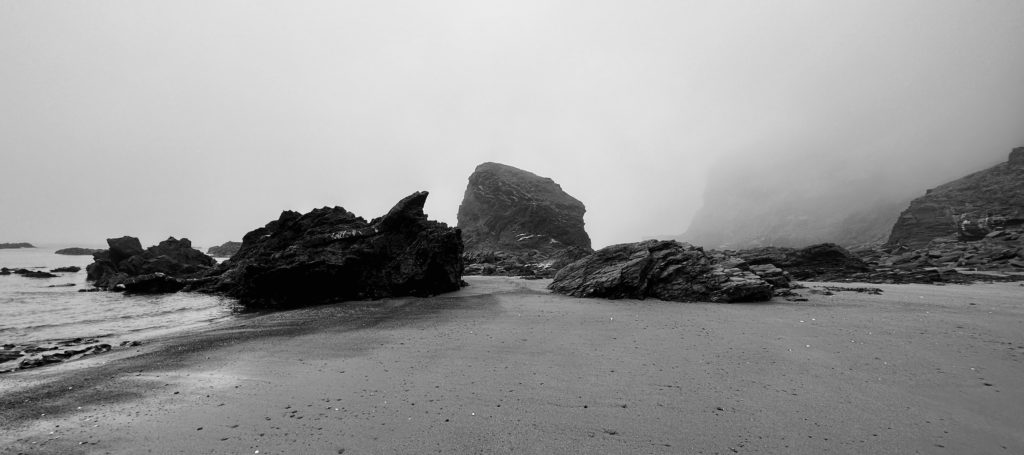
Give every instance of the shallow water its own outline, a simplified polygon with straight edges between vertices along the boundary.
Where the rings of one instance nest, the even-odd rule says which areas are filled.
[[[110,292],[77,292],[91,287],[86,281],[85,266],[92,262],[92,256],[70,256],[54,254],[58,247],[31,249],[0,249],[0,267],[48,271],[57,267],[78,266],[83,269],[76,273],[59,273],[57,278],[28,278],[18,275],[0,275],[0,344],[37,344],[76,338],[108,338],[112,341],[133,340],[159,333],[204,325],[214,321],[232,317],[235,302],[228,298],[191,293],[182,293],[158,295],[126,295]],[[74,286],[48,287],[73,283]]]

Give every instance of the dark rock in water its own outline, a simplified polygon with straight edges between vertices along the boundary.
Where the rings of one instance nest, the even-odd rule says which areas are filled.
[[[75,266],[67,266],[65,267],[61,267],[50,270],[51,273],[59,273],[63,272],[70,273],[76,273],[81,271],[81,267]]]
[[[29,278],[54,278],[59,276],[57,275],[43,271],[31,270],[20,268],[22,269],[13,270],[13,273],[19,275]]]
[[[110,250],[104,250],[94,254],[94,262],[87,267],[87,280],[93,281],[95,286],[100,288],[113,289],[125,284],[130,278],[151,275],[159,273],[175,279],[191,278],[208,271],[217,262],[212,258],[193,248],[190,241],[184,238],[179,240],[172,237],[150,248],[143,250],[138,239],[133,237],[123,237],[116,239],[107,239]],[[151,286],[139,285],[146,289],[170,289],[174,286]]]
[[[972,174],[929,190],[925,195],[913,200],[893,226],[887,244],[891,247],[903,246],[912,249],[922,248],[935,239],[953,236],[966,241],[983,239],[989,233],[1003,229],[1024,225],[1024,148],[1016,148],[1011,152],[1008,162]]]
[[[31,248],[36,248],[35,246],[29,243],[24,242],[20,243],[0,243],[0,249],[10,249]]]
[[[499,275],[538,275],[551,276],[563,265],[592,252],[590,239],[584,228],[585,205],[567,193],[551,179],[509,166],[496,163],[485,163],[478,166],[470,177],[464,197],[458,212],[458,227],[462,230],[466,248],[465,261],[469,264],[480,265],[470,270],[492,270]]]
[[[215,257],[222,257],[231,258],[241,248],[242,244],[241,242],[228,241],[219,246],[210,247],[207,252],[208,255]]]
[[[120,262],[133,256],[143,253],[143,249],[141,243],[138,238],[127,236],[114,239],[107,239],[109,259],[114,262]]]
[[[800,249],[771,247],[758,248],[738,251],[733,254],[746,261],[750,266],[765,265],[769,264],[783,270],[797,280],[807,280],[812,279],[825,281],[833,277],[845,277],[853,274],[869,272],[871,270],[865,262],[853,255],[847,250],[835,244],[825,243]]]
[[[285,210],[277,220],[247,234],[240,249],[232,258],[202,279],[191,282],[188,289],[205,292],[222,293],[239,298],[241,304],[251,309],[280,309],[350,300],[371,299],[398,296],[427,296],[458,290],[461,286],[463,244],[459,230],[428,219],[422,211],[428,192],[417,192],[401,200],[385,216],[368,222],[341,207],[317,209],[305,214]]]
[[[651,297],[670,301],[747,302],[766,301],[772,298],[773,287],[750,271],[737,267],[729,267],[706,253],[702,248],[673,241],[650,241],[609,246],[562,268],[548,287],[555,292],[579,297],[622,298],[641,299]]]
[[[55,251],[55,254],[68,255],[92,255],[98,252],[103,251],[102,249],[97,249],[74,247],[66,248]]]
[[[185,287],[186,281],[157,272],[148,274],[129,277],[120,283],[126,293],[143,294],[174,293],[179,291]]]
[[[4,268],[0,268],[0,276],[5,275],[11,275],[13,271],[12,269],[9,269],[5,267]]]

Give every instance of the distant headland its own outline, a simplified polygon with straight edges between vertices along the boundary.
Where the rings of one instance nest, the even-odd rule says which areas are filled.
[[[37,248],[32,244],[25,242],[21,243],[0,243],[0,249],[9,249],[30,248]]]

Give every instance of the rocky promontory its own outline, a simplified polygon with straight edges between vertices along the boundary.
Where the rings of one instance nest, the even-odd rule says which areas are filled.
[[[471,175],[458,214],[458,226],[462,231],[466,249],[467,274],[551,276],[562,266],[592,252],[591,241],[584,227],[585,206],[582,202],[568,194],[553,180],[507,165],[490,162],[479,165]]]
[[[36,248],[35,246],[29,243],[24,242],[20,243],[0,243],[0,249],[10,249],[31,248]]]
[[[207,252],[207,254],[213,257],[229,258],[239,251],[242,245],[241,242],[228,241],[218,246],[210,247]]]
[[[730,303],[767,301],[773,297],[773,286],[749,269],[743,261],[725,257],[714,257],[699,247],[674,241],[649,240],[642,242],[609,246],[564,267],[555,276],[548,288],[557,293],[579,297],[591,297],[617,299],[624,298],[640,299],[655,298],[668,301],[691,302],[697,301]]]
[[[912,249],[924,248],[933,240],[942,238],[966,241],[979,240],[993,232],[1024,226],[1024,146],[1010,152],[1008,161],[928,190],[925,195],[913,200],[901,214],[892,229],[887,245],[893,247],[901,246]]]
[[[187,279],[195,277],[215,266],[215,260],[192,247],[190,240],[183,238],[179,240],[172,237],[144,250],[138,238],[126,236],[107,240],[110,249],[93,254],[94,262],[87,267],[87,279],[99,288],[139,293],[153,293],[176,292],[184,287]]]
[[[428,192],[417,192],[399,201],[386,215],[368,222],[341,207],[316,209],[306,214],[284,211],[279,218],[245,235],[240,249],[233,257],[190,286],[191,290],[224,294],[238,298],[241,304],[251,309],[281,309],[343,301],[403,296],[427,296],[458,290],[461,286],[463,242],[459,230],[429,219],[422,211]]]

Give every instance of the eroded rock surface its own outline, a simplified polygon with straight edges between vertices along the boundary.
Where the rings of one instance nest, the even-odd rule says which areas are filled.
[[[238,252],[205,278],[192,284],[190,289],[225,294],[238,298],[242,304],[251,309],[280,309],[350,300],[371,299],[399,296],[427,296],[458,290],[461,286],[463,244],[460,231],[439,222],[428,220],[422,209],[429,193],[417,192],[401,200],[383,217],[368,222],[341,207],[317,209],[305,214],[285,210],[277,220],[246,234]]]
[[[548,288],[555,292],[578,297],[621,298],[643,299],[651,297],[669,301],[746,302],[768,301],[772,298],[773,286],[743,266],[743,260],[729,261],[724,258],[715,258],[699,247],[673,241],[650,241],[609,246],[562,268],[555,276]]]

